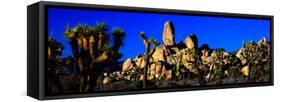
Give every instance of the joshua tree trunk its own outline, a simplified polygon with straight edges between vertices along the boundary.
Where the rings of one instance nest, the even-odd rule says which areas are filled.
[[[143,71],[144,75],[143,84],[143,88],[146,88],[147,80],[147,72],[149,65],[149,49],[149,45],[148,42],[146,46],[147,46],[148,46],[148,47],[146,47],[145,57],[145,63],[146,63],[144,67],[144,73]]]
[[[95,44],[94,36],[92,34],[89,39],[89,51],[91,59],[94,59],[94,55],[95,57],[94,52],[94,42]]]
[[[249,66],[248,79],[249,83],[251,80],[252,74],[251,76],[252,67],[251,69],[252,66],[249,62],[248,66]]]
[[[144,43],[146,49],[145,54],[145,63],[143,72],[144,76],[143,81],[143,88],[148,88],[146,87],[147,83],[147,71],[150,65],[149,59],[152,55],[154,52],[156,48],[156,47],[158,44],[154,38],[150,38],[148,41],[147,38],[144,33],[145,32],[141,32],[140,36]],[[150,44],[154,45],[153,46],[153,49],[150,53]]]
[[[213,72],[213,71],[215,64],[213,64],[215,63],[211,64],[208,75],[207,74],[206,81],[209,81],[211,79]]]
[[[70,42],[69,43],[71,47],[73,55],[76,61],[78,60],[79,55],[78,48],[78,44],[76,39],[72,39],[68,41]]]

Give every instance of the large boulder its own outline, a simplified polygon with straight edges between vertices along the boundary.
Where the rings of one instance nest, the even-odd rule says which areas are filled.
[[[165,50],[163,46],[160,46],[156,47],[155,51],[152,55],[152,57],[155,62],[164,61],[165,60],[164,56],[165,54]]]
[[[136,66],[140,68],[144,68],[145,64],[145,61],[143,56],[141,55],[138,56],[134,59]]]
[[[187,48],[192,49],[190,48],[194,48],[194,43],[191,38],[191,37],[188,36],[185,40],[185,44]]]
[[[166,47],[164,46],[159,46],[157,47],[156,47],[155,51],[152,56],[152,57],[154,64],[152,64],[151,69],[151,70],[150,74],[152,75],[151,78],[157,79],[161,79],[168,80],[172,79],[172,68],[168,65],[174,65],[177,61],[177,57],[173,57],[173,55],[177,55],[175,54],[180,52],[176,46],[171,47],[173,46]]]
[[[130,58],[128,59],[123,63],[122,70],[124,72],[131,70],[133,67],[133,63],[131,59]]]
[[[164,43],[164,45],[169,46],[174,46],[175,44],[175,39],[174,30],[174,26],[172,22],[168,21],[166,23],[165,21],[164,27],[162,39]]]
[[[196,35],[195,34],[191,34],[193,35],[186,37],[185,42],[186,47],[190,49],[195,48],[199,47],[198,46],[198,40]]]

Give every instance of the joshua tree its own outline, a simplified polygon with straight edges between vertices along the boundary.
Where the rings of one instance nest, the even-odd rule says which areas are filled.
[[[64,37],[65,35],[65,37],[68,41],[71,47],[73,55],[76,61],[78,59],[79,53],[78,45],[76,37],[78,35],[76,34],[77,30],[76,28],[72,29],[70,28],[69,23],[65,28]]]
[[[228,78],[232,78],[239,79],[243,78],[240,72],[241,63],[240,61],[236,56],[236,51],[234,51],[230,53],[229,54],[228,60],[232,63],[229,63],[227,67],[229,67],[229,69],[227,71],[229,75],[228,74]]]
[[[112,32],[113,38],[113,44],[112,49],[115,56],[113,57],[116,59],[118,59],[122,57],[122,55],[118,53],[118,52],[120,48],[123,44],[123,41],[126,35],[126,34],[122,28],[114,28]]]
[[[217,79],[221,81],[222,78],[224,74],[224,69],[222,68],[224,68],[227,63],[228,65],[228,53],[224,51],[226,50],[220,48],[219,49],[215,49],[211,55],[211,59],[210,64],[209,74],[207,75],[206,80],[208,81],[212,79]]]
[[[176,80],[180,80],[186,77],[185,75],[187,71],[183,64],[182,60],[180,60],[176,62],[175,73],[175,78]],[[181,59],[181,56],[178,57]]]
[[[47,93],[49,94],[54,93],[59,94],[57,93],[62,93],[63,91],[62,85],[60,81],[60,79],[57,73],[58,68],[57,66],[61,64],[61,58],[63,47],[63,45],[55,40],[56,39],[50,38],[48,40],[48,68],[47,72],[48,76],[48,83],[47,83],[49,91],[50,90],[52,90],[51,93]],[[55,90],[57,91],[54,91]]]
[[[102,68],[110,64],[116,64],[116,63],[120,57],[121,54],[118,53],[119,48],[122,46],[124,37],[126,35],[123,29],[119,28],[118,29],[114,29],[112,33],[114,41],[112,46],[110,46],[109,34],[107,33],[108,27],[105,23],[98,23],[94,26],[89,26],[84,24],[80,24],[73,28],[70,28],[70,25],[66,26],[66,29],[64,33],[65,36],[68,40],[71,46],[74,58],[76,65],[80,70],[80,92],[86,92],[93,91],[99,76],[100,76],[102,72]]]
[[[246,66],[245,69],[241,69],[244,70],[249,70],[246,72],[244,72],[244,75],[247,76],[249,81],[257,80],[257,78],[260,78],[264,73],[268,73],[269,71],[265,69],[269,69],[269,65],[268,65],[270,61],[270,50],[269,45],[265,38],[263,38],[258,44],[252,41],[246,44],[247,43],[243,43],[244,46],[238,51],[237,55],[240,60],[241,60],[243,65]]]
[[[62,50],[64,49],[63,45],[55,40],[56,39],[50,38],[48,40],[48,58],[52,59],[56,59],[60,58],[62,54]]]
[[[144,32],[141,32],[140,35],[141,39],[143,39],[143,43],[144,43],[146,49],[145,50],[145,59],[144,57],[145,61],[145,65],[143,69],[144,69],[143,75],[144,74],[143,84],[143,88],[146,88],[147,80],[147,71],[150,64],[149,59],[152,55],[154,53],[155,49],[158,44],[156,40],[157,39],[151,38],[148,40],[147,41],[147,37],[146,37]],[[151,43],[153,45],[153,49],[150,53],[150,47]]]

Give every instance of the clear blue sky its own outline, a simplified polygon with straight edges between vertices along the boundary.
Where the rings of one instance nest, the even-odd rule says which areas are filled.
[[[259,41],[262,37],[266,37],[268,41],[270,37],[270,21],[268,20],[247,19],[233,18],[214,17],[202,16],[180,15],[164,14],[156,14],[136,12],[122,12],[112,11],[90,10],[71,9],[57,8],[48,8],[48,34],[50,37],[50,32],[54,32],[53,33],[52,37],[63,44],[65,48],[63,52],[63,57],[71,55],[71,49],[66,39],[63,37],[64,27],[69,23],[72,28],[79,23],[92,24],[96,24],[96,22],[103,22],[109,25],[109,31],[110,33],[113,27],[122,27],[127,34],[125,40],[125,44],[119,51],[125,55],[120,59],[123,60],[129,58],[134,58],[136,55],[143,54],[145,49],[142,41],[139,37],[140,32],[144,31],[148,37],[152,37],[156,38],[159,43],[163,44],[162,39],[163,28],[165,21],[173,21],[175,28],[175,32],[176,42],[184,41],[187,36],[193,33],[197,35],[198,39],[199,46],[206,43],[212,48],[223,48],[228,52],[236,50],[241,48],[242,41]]]

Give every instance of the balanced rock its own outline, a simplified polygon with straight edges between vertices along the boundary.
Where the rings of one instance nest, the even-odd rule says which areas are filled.
[[[166,23],[165,21],[164,27],[162,39],[164,43],[164,45],[169,46],[174,46],[175,44],[175,39],[174,30],[174,26],[172,22],[168,21]]]

